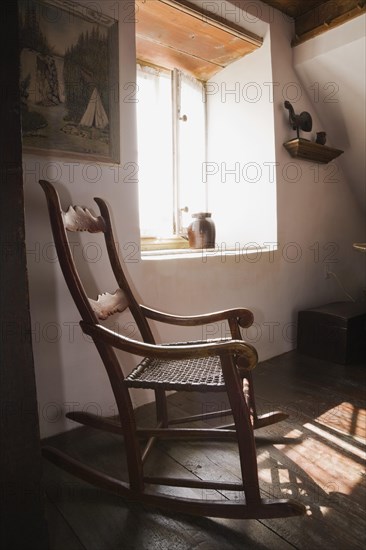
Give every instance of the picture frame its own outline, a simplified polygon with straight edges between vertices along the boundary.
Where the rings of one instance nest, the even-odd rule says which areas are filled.
[[[118,27],[118,21],[85,5],[66,0],[20,0],[19,5],[19,23],[21,50],[20,57],[20,84],[23,151],[31,153],[113,163],[120,163]]]

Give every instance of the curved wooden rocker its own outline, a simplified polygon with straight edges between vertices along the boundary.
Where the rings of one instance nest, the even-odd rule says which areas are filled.
[[[267,500],[260,497],[256,452],[253,428],[267,426],[288,416],[278,411],[261,417],[256,414],[251,371],[257,364],[257,353],[254,347],[242,340],[239,327],[249,327],[253,321],[253,315],[248,309],[240,308],[196,316],[176,316],[160,312],[138,304],[125,277],[115,244],[108,207],[102,199],[95,198],[100,210],[100,216],[95,216],[86,208],[70,207],[67,212],[63,212],[56,189],[48,182],[41,179],[40,183],[46,195],[53,234],[61,268],[67,284],[82,318],[80,323],[83,331],[92,337],[106,369],[118,407],[119,421],[77,411],[68,413],[67,417],[79,423],[122,435],[125,443],[129,480],[125,481],[107,475],[51,447],[43,447],[43,454],[55,464],[86,481],[118,494],[129,501],[137,501],[163,510],[188,514],[233,518],[270,518],[300,515],[306,512],[304,506],[292,500]],[[237,440],[241,469],[242,483],[197,480],[167,477],[144,476],[143,467],[156,440],[181,438]],[[118,287],[114,294],[102,294],[95,300],[88,298],[76,268],[68,240],[68,231],[103,232],[110,262]],[[221,340],[160,345],[155,342],[147,319],[184,326],[200,325],[227,320],[233,337]],[[231,409],[170,420],[167,407],[166,390],[212,392],[227,392]],[[157,426],[153,429],[139,429],[136,424],[133,407],[129,392],[129,388],[149,388],[155,391],[157,417]],[[157,485],[244,492],[245,497],[235,501],[186,498],[156,493]],[[128,307],[142,336],[143,342],[124,337],[103,326],[100,321],[117,312],[123,312]],[[222,416],[232,414],[235,424],[213,428],[181,428],[173,425]],[[128,376],[124,376],[114,348],[142,357],[142,361]],[[148,439],[143,452],[139,441]]]

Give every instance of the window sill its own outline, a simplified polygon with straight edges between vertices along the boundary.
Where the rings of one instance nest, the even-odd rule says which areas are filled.
[[[141,257],[142,260],[160,260],[183,259],[200,259],[206,262],[208,258],[221,258],[221,262],[226,260],[222,259],[230,256],[235,257],[236,262],[240,261],[240,257],[245,257],[249,263],[255,263],[262,253],[269,253],[273,254],[277,249],[277,246],[271,245],[271,247],[265,246],[260,246],[248,249],[238,247],[226,248],[226,246],[218,246],[213,249],[192,249],[188,247],[184,249],[154,249],[147,250],[142,248]]]
[[[146,252],[151,252],[159,254],[163,253],[167,250],[171,252],[177,250],[185,250],[189,249],[189,245],[188,240],[178,236],[173,236],[168,238],[142,237],[141,240],[141,250],[144,254]]]

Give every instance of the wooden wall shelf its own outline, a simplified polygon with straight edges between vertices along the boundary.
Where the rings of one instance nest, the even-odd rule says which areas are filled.
[[[296,138],[286,142],[283,144],[292,157],[323,163],[328,163],[343,153],[344,151],[323,145],[301,138]]]

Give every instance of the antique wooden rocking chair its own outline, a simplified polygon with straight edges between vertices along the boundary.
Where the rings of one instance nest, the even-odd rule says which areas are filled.
[[[79,423],[122,435],[124,439],[129,477],[127,481],[114,478],[87,465],[52,447],[43,447],[43,455],[52,462],[86,481],[116,493],[130,501],[137,501],[163,510],[196,515],[232,518],[268,518],[300,515],[306,511],[301,504],[291,500],[267,500],[260,497],[256,452],[253,429],[274,423],[287,417],[284,413],[277,412],[259,417],[256,412],[250,371],[257,365],[257,351],[241,339],[240,327],[249,327],[253,321],[253,314],[247,309],[234,309],[192,317],[180,317],[159,312],[138,304],[129,286],[117,253],[108,208],[103,199],[95,198],[101,214],[98,218],[85,208],[71,207],[63,213],[57,192],[49,182],[43,180],[39,181],[46,194],[53,234],[61,268],[67,284],[82,318],[80,322],[83,332],[91,336],[104,363],[118,407],[119,422],[84,412],[68,412],[67,417]],[[242,483],[144,476],[143,466],[155,441],[160,438],[169,439],[190,438],[228,440],[237,440],[241,469]],[[109,258],[119,289],[112,295],[107,293],[99,296],[97,300],[89,299],[80,280],[72,255],[67,235],[68,231],[103,232]],[[184,326],[202,325],[227,320],[233,338],[223,340],[163,345],[156,345],[147,319]],[[227,392],[231,409],[221,413],[208,413],[169,421],[165,392],[169,390],[212,392]],[[149,388],[155,390],[157,418],[157,426],[153,429],[138,429],[128,388]],[[211,500],[179,497],[156,492],[157,486],[167,486],[244,492],[245,497],[238,500]],[[126,308],[130,309],[144,342],[122,336],[103,326],[100,321],[117,312],[123,312]],[[193,428],[171,427],[175,424],[221,416],[232,414],[235,424],[213,428]],[[145,358],[129,376],[124,376],[114,348]],[[141,441],[148,440],[145,449],[141,450]],[[249,385],[248,391],[243,391],[244,380]]]

